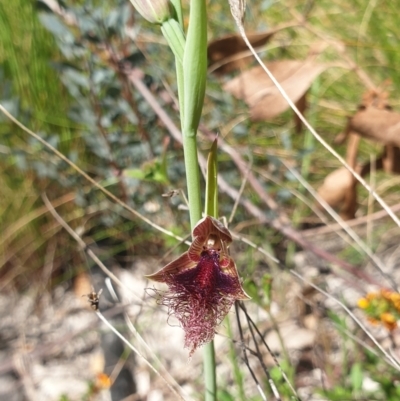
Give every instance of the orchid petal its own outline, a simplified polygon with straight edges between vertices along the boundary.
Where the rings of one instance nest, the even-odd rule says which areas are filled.
[[[192,268],[196,266],[196,262],[193,262],[189,257],[188,253],[186,252],[155,273],[144,276],[150,279],[159,282],[166,282],[166,275],[173,275],[178,274],[185,270]]]
[[[193,237],[202,237],[208,238],[211,236],[213,236],[219,240],[225,242],[227,246],[232,242],[232,237],[228,230],[221,222],[214,218],[210,216],[206,216],[206,217],[200,220],[197,224],[193,230]]]

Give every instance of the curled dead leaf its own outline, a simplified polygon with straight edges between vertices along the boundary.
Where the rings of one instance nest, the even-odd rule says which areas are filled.
[[[349,171],[344,167],[342,167],[329,174],[325,179],[322,186],[318,189],[318,193],[321,198],[330,205],[333,209],[337,210],[340,215],[344,220],[348,220],[354,218],[357,206],[356,187],[357,182]],[[319,208],[323,208],[320,204]]]
[[[236,34],[232,35],[227,35],[210,42],[208,46],[208,57],[211,71],[215,73],[221,75],[228,73],[236,69],[243,68],[251,62],[253,56],[250,54],[248,48],[240,34]],[[258,33],[248,34],[248,38],[253,47],[258,47],[264,45],[277,31],[276,29]],[[249,53],[249,54],[242,54],[240,53]]]
[[[350,124],[351,130],[355,131],[365,138],[373,140],[386,145],[390,145],[400,147],[400,114],[386,109],[367,108],[359,111],[350,119]]]
[[[340,135],[340,140],[344,140],[352,131],[364,138],[376,141],[384,145],[388,145],[400,147],[400,113],[394,112],[388,102],[388,93],[376,90],[370,90],[365,93],[361,102],[355,115],[349,118],[345,132]]]
[[[218,75],[222,75],[230,72],[236,69],[242,68],[246,66],[252,61],[253,57],[240,34],[227,35],[209,42],[208,47],[209,70]],[[276,33],[290,27],[294,27],[299,25],[298,21],[291,21],[287,23],[284,23],[266,31],[255,33],[248,33],[247,37],[252,46],[255,48],[262,46],[268,42]]]
[[[383,144],[383,152],[380,157],[376,160],[376,169],[382,169],[386,172],[391,173],[400,173],[400,114],[393,111],[388,101],[388,96],[387,92],[375,90],[370,90],[365,93],[361,102],[355,115],[349,118],[345,131],[335,139],[335,143],[342,143],[348,138],[347,162],[354,167],[358,149],[358,143],[354,146],[355,137],[362,137]],[[367,175],[370,167],[368,163],[362,169]]]
[[[288,104],[270,79],[260,67],[255,67],[241,74],[224,85],[224,89],[233,94],[236,98],[244,100],[250,107],[250,113],[252,120],[258,121],[271,119],[288,109]],[[288,60],[276,61],[265,64],[280,83],[293,102],[298,102],[310,87],[315,78],[330,66],[327,64],[320,64],[310,59],[304,61]]]
[[[362,177],[370,173],[372,169],[377,170],[381,169],[389,173],[400,173],[400,139],[400,114],[393,111],[388,102],[388,96],[386,92],[374,90],[370,90],[364,94],[355,116],[349,118],[345,131],[335,139],[336,145],[347,140],[346,162],[359,173]],[[338,210],[343,219],[350,219],[355,217],[357,201],[357,194],[356,189],[358,182],[347,169],[343,167],[329,174],[318,191],[319,195],[332,207]],[[373,162],[369,161],[361,166],[356,166],[359,144],[362,137],[370,139],[383,144],[383,153]]]

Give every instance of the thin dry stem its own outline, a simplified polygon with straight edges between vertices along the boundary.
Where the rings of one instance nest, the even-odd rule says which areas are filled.
[[[390,284],[394,288],[396,288],[396,284],[392,277],[388,276],[384,271],[385,267],[383,263],[372,251],[368,246],[357,234],[333,209],[308,183],[298,172],[283,161],[282,162],[283,164],[314,198],[317,201],[321,204],[328,213],[340,226],[355,242],[360,248],[360,249],[366,253],[373,263],[374,266],[378,271]],[[338,232],[339,236],[341,234]]]
[[[178,388],[180,387],[178,382],[175,379],[168,371],[151,348],[143,338],[137,330],[131,320],[127,312],[124,309],[123,313],[126,324],[129,329],[140,343],[144,346],[149,353],[153,359],[162,369],[164,375]],[[106,278],[106,285],[112,298],[113,298],[114,302],[118,303],[120,302],[116,293],[109,278]]]
[[[96,313],[100,320],[118,337],[137,355],[141,358],[148,367],[156,374],[179,399],[184,400],[186,399],[173,388],[173,387],[166,379],[145,357],[145,356],[140,353],[140,351],[136,348],[112,326],[106,318],[98,311]]]
[[[131,293],[142,303],[142,299],[139,297],[131,290],[127,287],[108,269],[94,253],[91,249],[89,249],[84,241],[80,237],[61,217],[55,210],[51,203],[47,198],[46,194],[42,194],[42,198],[48,210],[54,218],[71,236],[81,247],[96,264],[103,270],[105,274],[113,280],[116,284],[125,289]]]
[[[254,329],[262,342],[273,359],[275,364],[278,368],[293,394],[298,398],[297,393],[286,374],[282,368],[274,353],[272,351],[265,340],[263,335],[259,330],[257,326],[251,318],[247,311],[246,307],[243,303],[239,303],[239,307],[242,309],[245,314],[246,318],[257,352],[258,357],[263,369],[267,376],[274,393],[276,397],[278,393],[277,390],[273,382],[263,361],[261,352],[259,348],[258,342],[255,336],[253,329]]]
[[[338,223],[332,223],[325,226],[303,230],[301,234],[307,237],[312,237],[329,233],[337,231],[341,229],[341,225]],[[373,221],[381,219],[387,218],[388,216],[385,210],[381,210],[372,214],[360,217],[352,220],[346,221],[346,223],[349,227],[353,227],[365,224],[369,221]],[[397,214],[400,210],[400,205],[396,205],[392,207],[392,211]]]
[[[241,340],[241,346],[245,363],[252,377],[261,396],[263,400],[268,401],[265,394],[261,387],[253,369],[251,367],[248,359],[247,352],[247,347],[244,345],[245,343],[242,326],[241,324],[239,312],[238,307],[238,301],[235,304],[235,309],[238,327]],[[277,400],[280,401],[281,399],[278,392],[275,393],[276,387],[271,378],[268,371],[266,372],[271,389],[274,393]]]
[[[241,186],[239,190],[239,195],[236,199],[229,218],[228,221],[229,225],[232,222],[236,212],[238,206],[240,202],[240,199],[244,191],[247,181],[247,179],[252,167],[252,162],[251,160],[248,164],[248,167],[247,172],[244,176],[242,180]]]

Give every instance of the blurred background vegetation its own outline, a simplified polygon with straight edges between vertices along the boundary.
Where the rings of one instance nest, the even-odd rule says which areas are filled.
[[[155,222],[183,237],[190,232],[187,211],[179,206],[184,204],[181,197],[162,197],[171,189],[184,189],[184,167],[181,144],[170,135],[143,96],[132,86],[122,68],[126,63],[143,73],[143,82],[178,127],[178,113],[174,99],[176,91],[173,58],[158,31],[137,16],[127,0],[97,1],[93,0],[65,1],[59,3],[73,20],[67,21],[48,8],[47,1],[14,0],[0,3],[0,102],[18,119],[49,142],[120,199]],[[133,258],[152,256],[158,258],[177,243],[127,213],[94,188],[65,163],[5,118],[0,115],[0,289],[8,291],[25,291],[41,279],[41,270],[51,257],[53,265],[51,276],[45,285],[49,291],[60,282],[70,284],[77,274],[88,269],[88,263],[71,238],[48,214],[41,197],[45,192],[66,221],[90,244],[95,243],[124,266],[129,266]],[[306,59],[311,49],[320,48],[317,62],[343,64],[326,69],[314,80],[308,92],[306,114],[316,130],[330,143],[345,128],[348,116],[354,114],[367,87],[356,69],[361,69],[377,88],[388,80],[389,102],[396,111],[399,105],[397,94],[400,85],[398,40],[399,34],[398,12],[400,1],[283,1],[257,0],[247,5],[246,29],[250,32],[265,31],[292,20],[293,26],[281,30],[266,42],[260,54],[265,61]],[[223,85],[238,73],[234,71],[221,76],[210,72],[203,118],[204,132],[199,134],[200,148],[204,155],[211,144],[207,131],[217,132],[250,163],[262,186],[298,228],[319,223],[311,209],[299,201],[295,191],[305,192],[281,163],[282,159],[297,167],[312,186],[317,188],[329,173],[340,167],[340,163],[305,132],[296,132],[294,118],[289,110],[268,121],[250,121],[248,106],[222,89]],[[282,261],[292,264],[290,247],[283,234],[266,225],[260,225],[244,208],[238,207],[231,226],[257,243],[270,246]],[[209,0],[209,41],[236,31],[227,2]],[[254,283],[260,259],[253,250],[239,243],[236,248],[241,273],[248,283]],[[399,180],[384,172],[378,172],[374,178],[384,189],[384,198],[391,205],[399,202]],[[240,188],[242,179],[231,157],[220,151],[220,173],[233,188]],[[381,145],[363,141],[357,159],[367,162],[381,151]],[[235,200],[225,194],[220,195],[220,215],[230,216]],[[247,184],[242,196],[265,210],[265,204]],[[359,189],[359,215],[366,215],[368,204],[366,191]],[[334,148],[344,156],[347,146],[343,144]],[[340,390],[329,399],[343,400]],[[379,238],[372,238],[371,246],[376,248]]]

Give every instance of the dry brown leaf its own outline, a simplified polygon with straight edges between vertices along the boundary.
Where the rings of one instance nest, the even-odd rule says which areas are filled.
[[[351,119],[349,123],[352,131],[355,131],[363,137],[376,141],[385,145],[391,145],[400,147],[400,114],[392,111],[383,109],[367,108],[368,109],[358,111]]]
[[[355,137],[363,137],[383,144],[383,153],[376,162],[376,169],[384,169],[385,172],[392,173],[400,173],[400,114],[393,111],[388,102],[388,94],[382,91],[370,90],[363,95],[363,99],[356,114],[348,120],[346,130],[336,138],[335,143],[342,143],[345,139],[349,138],[349,148],[353,147],[352,143],[355,141]],[[354,167],[356,158],[359,139],[355,148],[347,151],[347,162]],[[363,170],[369,169],[369,163],[363,167]]]
[[[287,103],[273,83],[265,73],[261,67],[256,67],[241,74],[224,85],[224,89],[232,94],[239,99],[243,99],[250,107],[250,112],[252,120],[268,120],[273,118],[283,112],[289,107]],[[330,66],[326,64],[319,64],[309,59],[304,61],[289,60],[277,61],[266,63],[267,67],[281,84],[284,89],[293,102],[298,102],[308,89],[317,76]]]
[[[391,107],[388,103],[388,93],[382,92],[372,90],[365,93],[361,104],[355,115],[349,119],[345,132],[339,136],[342,141],[353,131],[363,137],[386,145],[390,145],[400,147],[400,113],[392,111]]]
[[[325,179],[322,186],[318,189],[318,193],[332,208],[336,209],[342,218],[346,220],[354,218],[356,209],[356,184],[357,182],[349,171],[344,167],[342,167],[329,174]]]
[[[210,42],[208,46],[208,57],[211,70],[217,74],[225,74],[236,69],[242,68],[249,64],[253,56],[250,54],[246,56],[240,56],[239,53],[248,51],[247,45],[245,43],[240,34],[235,34],[231,35],[228,35]],[[258,47],[264,45],[277,31],[277,29],[267,31],[258,33],[248,34],[248,38],[253,47]],[[220,65],[214,69],[213,66],[217,64]],[[239,57],[233,57],[237,55]]]
[[[336,138],[335,143],[341,143],[348,138],[346,162],[363,176],[370,174],[372,167],[375,171],[382,169],[389,173],[400,173],[400,148],[393,144],[393,140],[389,133],[399,131],[398,140],[400,145],[400,114],[393,112],[388,102],[387,92],[372,90],[365,93],[356,113],[353,117],[349,118],[346,130]],[[343,219],[350,219],[355,217],[357,198],[356,188],[358,183],[345,168],[341,168],[328,175],[318,192],[323,199],[332,207],[338,209]],[[359,144],[362,137],[374,140],[383,144],[383,152],[380,157],[376,159],[373,167],[370,161],[362,166],[356,165]]]

